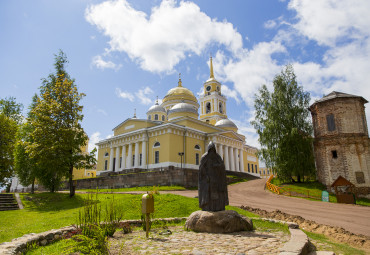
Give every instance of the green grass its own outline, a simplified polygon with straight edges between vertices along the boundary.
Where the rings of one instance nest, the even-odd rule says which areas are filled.
[[[311,240],[312,241],[313,239],[313,243],[316,243],[317,250],[325,250],[334,251],[336,255],[337,254],[350,255],[366,255],[365,251],[360,250],[352,247],[346,244],[338,243],[336,243],[330,240],[325,236],[321,234],[312,233],[310,232],[304,231]],[[317,240],[318,244],[315,242]]]
[[[59,228],[77,223],[78,212],[83,206],[84,200],[89,194],[76,194],[74,198],[69,198],[68,194],[58,193],[39,193],[37,194],[21,194],[21,198],[26,209],[11,211],[0,211],[0,242],[10,241],[11,239],[22,236],[29,233],[37,233]],[[170,194],[155,195],[155,207],[154,218],[181,217],[187,217],[193,212],[200,209],[198,206],[198,199],[186,197]],[[123,213],[123,219],[140,219],[141,215],[141,199],[142,195],[120,194],[99,194],[98,199],[103,208],[106,203],[114,198]],[[257,215],[245,211],[235,207],[228,206],[227,209],[233,210],[250,217],[254,217]],[[26,200],[25,197],[31,198],[31,201]]]
[[[173,185],[175,186],[149,186],[135,187],[127,188],[107,189],[99,189],[98,188],[98,192],[113,192],[111,193],[118,192],[122,192],[141,191],[145,191],[143,192],[149,191],[153,191],[153,189],[154,189],[158,191],[181,190],[187,190],[183,187],[181,186],[177,186]],[[97,191],[96,189],[79,189],[76,191],[95,192]]]

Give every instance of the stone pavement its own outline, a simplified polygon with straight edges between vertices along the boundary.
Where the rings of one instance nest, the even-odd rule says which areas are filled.
[[[281,232],[266,232],[256,231],[225,234],[198,233],[191,231],[186,231],[183,226],[168,227],[172,234],[168,235],[159,234],[166,231],[162,229],[156,229],[152,231],[149,239],[146,239],[144,231],[140,229],[129,234],[125,234],[118,232],[109,240],[110,250],[112,254],[192,254],[196,255],[215,254],[237,254],[241,255],[274,254],[279,254],[280,250],[290,238],[289,234]]]

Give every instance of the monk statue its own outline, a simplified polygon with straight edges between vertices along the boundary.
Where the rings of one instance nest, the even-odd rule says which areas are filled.
[[[229,204],[227,187],[225,166],[223,161],[219,154],[217,154],[215,146],[213,142],[211,141],[208,146],[206,153],[202,156],[199,169],[199,178],[198,187],[199,207],[204,211],[225,211],[225,206]]]

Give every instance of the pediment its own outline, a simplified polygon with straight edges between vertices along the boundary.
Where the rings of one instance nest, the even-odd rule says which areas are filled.
[[[115,137],[117,135],[126,133],[134,131],[139,129],[151,127],[159,125],[161,123],[159,123],[144,119],[136,119],[131,118],[127,119],[114,128],[113,129]]]

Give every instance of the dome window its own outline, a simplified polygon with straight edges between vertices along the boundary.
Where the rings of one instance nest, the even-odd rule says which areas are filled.
[[[151,115],[149,115],[148,118],[148,120],[151,120]]]
[[[159,118],[158,119],[158,114],[155,114],[154,116],[154,120],[158,120]]]
[[[211,86],[207,86],[206,88],[207,92],[211,90]]]
[[[160,143],[159,142],[155,142],[153,147],[160,147]]]
[[[162,115],[162,121],[165,121],[165,117],[166,116]]]

